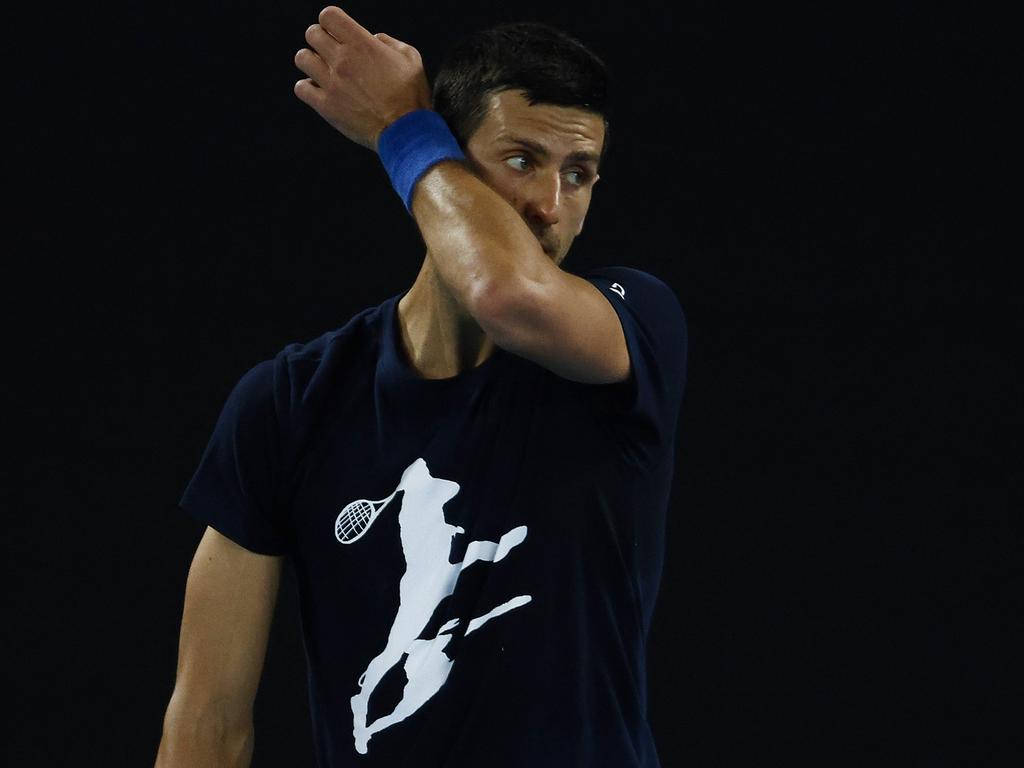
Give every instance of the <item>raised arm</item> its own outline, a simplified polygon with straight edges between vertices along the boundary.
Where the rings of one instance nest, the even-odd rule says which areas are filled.
[[[517,209],[464,163],[456,160],[433,164],[415,185],[410,208],[440,278],[461,306],[467,310],[495,344],[573,381],[598,384],[623,381],[629,376],[631,363],[621,323],[609,301],[591,282],[559,269]],[[378,151],[383,130],[409,113],[432,110],[431,92],[418,50],[383,33],[372,34],[340,8],[328,6],[305,32],[308,45],[296,54],[295,63],[308,77],[295,83],[295,94],[345,136],[362,146]],[[530,188],[531,204],[543,209],[547,224],[579,218],[574,236],[580,234],[590,192],[568,191],[575,201],[559,212],[554,178],[550,173]],[[600,135],[602,148],[605,132],[601,118],[578,109],[566,111],[548,104],[544,122],[556,127],[562,136]],[[595,158],[597,153],[589,149],[580,153]],[[518,195],[527,194],[523,185],[517,184]]]
[[[254,745],[253,706],[265,659],[267,644],[279,587],[283,558],[252,553],[208,526],[196,550],[187,579],[175,687],[164,718],[163,730],[156,760],[156,768],[221,768],[250,765]]]

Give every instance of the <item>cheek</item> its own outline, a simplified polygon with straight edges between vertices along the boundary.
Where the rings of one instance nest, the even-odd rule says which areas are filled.
[[[582,230],[587,212],[587,206],[585,205],[580,208],[573,211],[572,220],[574,223],[571,227],[574,237],[579,235]]]
[[[515,207],[517,207],[520,197],[518,180],[511,178],[499,171],[488,173],[478,174],[485,183]]]

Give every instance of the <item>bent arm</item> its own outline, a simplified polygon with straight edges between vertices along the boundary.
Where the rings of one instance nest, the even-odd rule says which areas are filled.
[[[621,322],[608,300],[591,282],[560,269],[544,252],[536,237],[511,205],[461,161],[442,161],[429,168],[414,188],[412,210],[435,267],[444,284],[496,345],[572,381],[599,384],[624,381],[629,376],[631,363]]]
[[[279,587],[283,558],[252,553],[208,526],[196,550],[187,580],[175,686],[165,717],[155,768],[248,766],[251,760],[254,740],[252,711],[266,655],[267,644]]]
[[[486,183],[480,179],[467,163],[447,159],[432,166],[417,183],[412,197],[412,213],[441,279],[463,307],[485,328],[493,307],[524,283],[539,282],[560,271],[547,256],[528,226],[511,205]]]

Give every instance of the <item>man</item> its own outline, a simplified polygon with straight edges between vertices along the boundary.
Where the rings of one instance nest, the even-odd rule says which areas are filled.
[[[675,429],[684,386],[687,333],[678,299],[662,281],[632,268],[612,267],[573,276],[559,267],[584,222],[606,142],[606,71],[600,60],[574,39],[539,23],[506,24],[469,36],[449,54],[430,91],[417,50],[384,34],[371,34],[340,9],[328,6],[309,30],[295,64],[308,75],[294,92],[349,139],[377,151],[428,248],[415,285],[313,341],[292,344],[247,372],[232,391],[180,506],[208,525],[189,571],[175,689],[166,716],[157,765],[248,765],[254,746],[252,714],[284,557],[292,557],[299,593],[319,766],[631,767],[660,765],[646,718],[645,642],[660,579],[666,506],[674,463]]]

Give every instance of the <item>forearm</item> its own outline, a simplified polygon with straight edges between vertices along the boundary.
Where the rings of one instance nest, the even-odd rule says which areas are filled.
[[[252,723],[234,729],[216,720],[175,715],[169,712],[165,717],[162,735],[154,768],[250,768],[254,744],[254,729]]]
[[[551,268],[551,263],[533,233],[511,205],[460,161],[443,161],[431,167],[420,179],[413,192],[411,210],[439,276],[461,305],[479,321],[505,304],[529,281],[542,279],[543,270]]]

